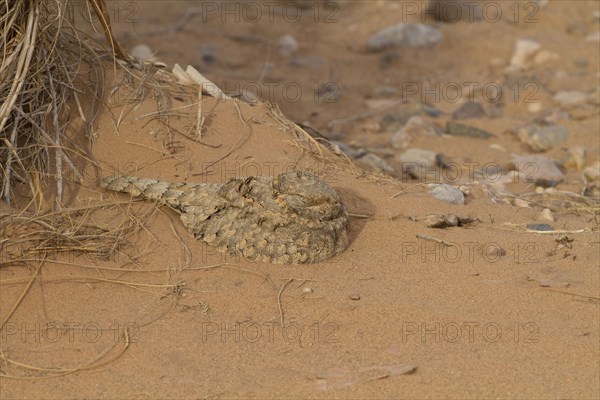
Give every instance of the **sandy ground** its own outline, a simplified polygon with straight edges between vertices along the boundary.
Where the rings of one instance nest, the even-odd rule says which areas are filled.
[[[534,233],[524,227],[539,220],[540,205],[523,208],[491,200],[480,180],[466,174],[461,182],[472,188],[465,205],[451,205],[433,198],[419,182],[368,174],[324,148],[319,150],[266,103],[251,106],[238,100],[219,101],[205,96],[202,105],[205,124],[200,143],[193,130],[197,109],[186,91],[172,100],[166,126],[154,117],[158,107],[151,93],[141,104],[122,106],[129,89],[125,86],[113,93],[98,121],[93,155],[102,168],[90,170],[83,185],[69,188],[69,205],[110,204],[91,217],[111,228],[131,220],[142,224],[107,261],[75,254],[44,263],[36,280],[0,335],[2,355],[21,364],[54,370],[36,371],[5,362],[0,366],[2,377],[1,398],[580,398],[600,398],[599,215],[558,206],[553,209],[555,233]],[[147,43],[166,64],[192,65],[221,86],[271,83],[276,89],[264,99],[277,103],[290,120],[306,123],[330,138],[367,148],[394,163],[391,133],[379,128],[384,112],[351,119],[372,110],[366,100],[401,97],[402,92],[385,96],[376,88],[456,82],[497,82],[503,79],[492,59],[510,60],[516,38],[531,38],[559,56],[518,75],[526,82],[534,82],[543,111],[556,106],[551,99],[556,90],[586,90],[598,86],[599,53],[597,44],[584,38],[598,31],[598,5],[590,1],[552,1],[536,12],[537,22],[528,24],[507,13],[501,22],[439,24],[445,40],[433,49],[409,49],[396,54],[367,53],[362,50],[371,33],[391,23],[420,20],[393,2],[337,2],[333,24],[306,18],[294,24],[276,15],[273,22],[221,21],[219,15],[195,14],[180,31],[160,31],[176,25],[187,11],[204,7],[200,2],[111,2],[117,33],[127,47]],[[295,168],[311,170],[336,188],[350,214],[350,247],[338,257],[317,265],[277,266],[225,256],[193,239],[174,212],[98,188],[98,176],[125,174],[187,182],[221,182],[230,177],[284,172]],[[418,137],[409,146],[440,151],[464,168],[471,163],[505,163],[512,154],[530,153],[507,129],[535,118],[522,95],[503,100],[501,114],[464,121],[495,133],[494,138]],[[564,121],[570,137],[543,155],[558,159],[572,146],[587,147],[586,167],[599,160],[598,112]],[[0,269],[2,319],[10,311],[39,265],[33,263]],[[470,225],[445,229],[429,229],[423,220],[429,214],[473,215],[480,220]],[[443,113],[433,120],[442,127],[459,104],[441,95],[437,101],[425,100]],[[279,55],[272,43],[288,32],[301,44],[294,56]],[[580,170],[569,170],[557,189],[581,192],[583,182]],[[314,100],[315,88],[331,80],[341,91],[335,101]],[[302,87],[299,101],[290,101],[280,89],[289,81]],[[518,180],[508,188],[516,194],[535,191],[535,185]],[[588,31],[567,33],[572,23],[578,23]],[[90,363],[94,369],[67,374]]]

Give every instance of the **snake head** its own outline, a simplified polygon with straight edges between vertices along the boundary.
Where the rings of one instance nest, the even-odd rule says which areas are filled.
[[[338,193],[323,181],[311,174],[300,171],[291,171],[293,172],[283,173],[274,178],[273,183],[273,188],[277,199],[284,207],[303,217],[322,221],[334,219],[345,213],[343,205],[340,201]]]

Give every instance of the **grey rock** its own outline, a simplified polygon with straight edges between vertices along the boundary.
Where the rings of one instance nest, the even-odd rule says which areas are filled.
[[[435,184],[432,189],[429,190],[429,194],[430,194],[435,198],[442,201],[452,204],[464,204],[464,195],[462,191],[456,187],[446,184]]]
[[[437,136],[441,135],[442,131],[438,126],[419,115],[411,117],[402,128],[399,129],[392,137],[391,142],[393,147],[399,149],[407,147],[407,146],[413,138],[423,136]]]
[[[485,130],[471,126],[456,122],[448,121],[446,128],[446,133],[451,135],[458,136],[464,136],[476,138],[487,139],[494,136],[493,134]]]
[[[537,184],[540,186],[555,186],[564,179],[564,175],[553,160],[541,155],[528,155],[526,156],[516,156],[512,159],[513,167],[520,173],[520,177],[526,182],[532,182]]]
[[[435,28],[430,26],[418,23],[401,23],[389,26],[375,33],[369,40],[367,46],[369,51],[377,52],[396,47],[401,48],[410,48],[431,47],[439,43],[443,40],[443,34]]]
[[[352,158],[356,157],[356,156],[358,152],[357,151],[353,149],[345,143],[340,141],[332,141],[332,144],[336,146],[339,150],[347,155]]]
[[[534,151],[541,152],[549,150],[555,145],[566,140],[568,136],[568,130],[564,127],[560,125],[549,125],[545,126],[534,123],[521,128],[517,131],[517,135],[520,141],[527,145]]]
[[[419,179],[425,176],[425,170],[434,170],[438,164],[439,154],[434,151],[416,148],[412,148],[407,150],[396,158],[401,164],[401,172],[403,177],[408,176]]]
[[[588,95],[582,92],[576,91],[559,91],[553,96],[553,101],[559,104],[563,108],[567,109],[575,107],[587,103]]]
[[[528,224],[527,227],[529,230],[538,231],[553,231],[554,229],[551,225],[543,223],[537,223],[535,224]]]
[[[391,174],[395,172],[394,168],[390,166],[387,162],[380,157],[370,152],[366,152],[366,153],[356,159],[361,162],[374,169],[375,170],[386,173]]]
[[[584,195],[587,196],[597,197],[600,196],[600,162],[598,162],[594,165],[586,168],[583,170],[585,182]]]
[[[429,228],[444,229],[450,227],[463,226],[479,220],[476,217],[468,216],[460,216],[453,214],[449,214],[445,215],[441,214],[434,214],[428,215],[425,219],[425,223]]]
[[[483,107],[480,103],[474,102],[467,102],[458,108],[452,115],[453,119],[457,120],[462,119],[478,118],[485,115],[485,111]]]
[[[567,169],[576,170],[582,170],[586,163],[587,151],[586,147],[582,146],[577,146],[568,149],[564,157],[560,162],[563,167]]]

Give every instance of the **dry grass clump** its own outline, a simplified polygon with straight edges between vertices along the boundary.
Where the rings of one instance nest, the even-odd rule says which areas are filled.
[[[89,138],[88,134],[97,112],[103,86],[99,60],[114,60],[115,56],[125,59],[126,55],[116,42],[112,34],[104,0],[89,0],[83,5],[88,9],[81,12],[94,12],[98,16],[112,50],[107,49],[88,40],[84,40],[74,25],[75,3],[71,0],[50,0],[28,1],[0,1],[0,28],[2,32],[0,74],[0,198],[10,205],[15,199],[15,190],[19,184],[25,184],[30,188],[25,197],[31,196],[40,209],[43,205],[42,186],[50,177],[55,184],[56,204],[60,207],[63,188],[63,173],[68,169],[75,178],[80,177],[75,160],[79,157],[84,157]],[[72,136],[64,133],[75,128],[68,124],[73,115],[78,115],[83,123]]]

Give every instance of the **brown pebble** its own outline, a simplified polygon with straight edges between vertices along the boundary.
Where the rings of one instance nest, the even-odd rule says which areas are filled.
[[[353,300],[360,300],[361,297],[359,293],[355,292],[350,295],[350,299]]]

